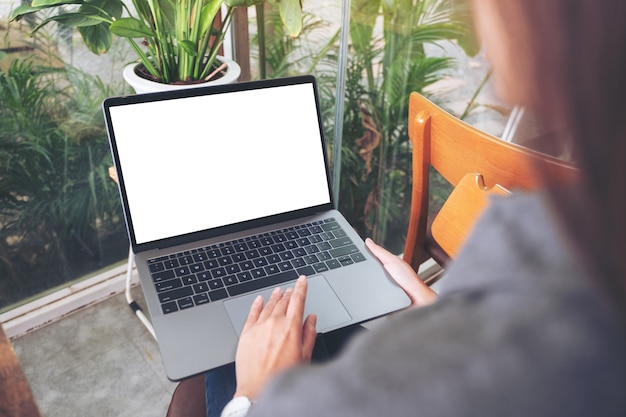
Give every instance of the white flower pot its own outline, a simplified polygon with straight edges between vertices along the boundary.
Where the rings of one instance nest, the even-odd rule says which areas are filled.
[[[217,60],[228,63],[228,66],[225,75],[218,79],[208,81],[203,83],[185,84],[166,84],[148,80],[137,75],[135,71],[135,67],[140,64],[136,63],[127,65],[123,71],[123,79],[134,89],[137,94],[184,89],[203,87],[201,86],[228,84],[236,82],[240,76],[241,70],[239,65],[232,60],[218,55]]]

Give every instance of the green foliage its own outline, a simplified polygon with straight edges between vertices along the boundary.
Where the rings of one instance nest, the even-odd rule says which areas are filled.
[[[114,94],[98,80],[73,69],[51,72],[23,61],[15,61],[6,73],[0,73],[0,277],[0,307],[21,298],[26,294],[33,294],[99,268],[122,257],[127,248],[117,189],[108,176],[108,167],[112,164],[100,108],[102,98]]]
[[[34,28],[33,32],[52,22],[78,29],[88,49],[96,54],[106,53],[111,47],[113,36],[118,36],[126,39],[149,74],[157,81],[165,83],[187,82],[206,79],[212,72],[217,54],[222,44],[236,8],[264,4],[264,0],[133,0],[135,14],[120,0],[33,0],[31,5],[19,5],[10,15],[10,20],[18,20],[27,15],[52,10],[54,14],[46,18]],[[291,36],[297,36],[302,27],[302,8],[299,0],[282,0],[277,3],[281,20]],[[216,18],[222,5],[226,5],[226,12],[219,23]]]
[[[256,55],[259,65],[259,78],[277,78],[319,72],[317,66],[338,39],[338,33],[329,40],[319,39],[318,32],[326,28],[328,24],[310,13],[302,14],[302,27],[298,37],[291,36],[282,23],[279,13],[275,10],[266,11],[260,7],[257,11],[257,19],[260,35],[255,36],[253,40],[256,44],[258,53]],[[326,46],[319,48],[319,44]]]
[[[362,236],[370,236],[395,252],[402,251],[407,225],[411,194],[411,146],[407,135],[408,97],[411,91],[421,92],[427,86],[442,78],[445,70],[453,66],[454,62],[451,58],[427,56],[425,49],[427,45],[436,46],[438,41],[459,40],[472,36],[463,17],[467,15],[465,10],[446,0],[402,0],[386,1],[352,0],[350,29],[352,49],[348,59],[343,134],[341,181],[339,207],[353,222]],[[381,30],[376,30],[376,22],[382,22]]]

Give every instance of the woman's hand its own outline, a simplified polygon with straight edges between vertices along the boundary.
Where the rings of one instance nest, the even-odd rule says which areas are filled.
[[[302,275],[297,281],[293,289],[289,288],[283,293],[280,288],[275,288],[264,308],[262,296],[257,297],[253,303],[248,317],[241,334],[236,355],[236,370],[237,388],[235,396],[245,396],[253,400],[269,379],[279,371],[302,362],[310,362],[316,335],[316,315],[309,315],[303,323],[304,307],[307,288],[307,279]]]
[[[407,294],[411,298],[413,306],[423,306],[431,303],[435,301],[437,297],[436,293],[426,285],[422,281],[414,270],[405,262],[400,258],[378,245],[368,238],[365,243],[374,256],[376,256],[390,275]]]

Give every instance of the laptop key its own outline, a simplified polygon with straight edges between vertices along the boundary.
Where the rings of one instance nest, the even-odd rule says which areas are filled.
[[[317,244],[318,249],[322,250],[320,251],[325,251],[333,248],[332,247],[328,242],[321,242]]]
[[[199,262],[206,261],[208,258],[206,254],[202,252],[198,252],[200,253],[197,253],[192,256],[195,262]]]
[[[277,265],[270,265],[264,268],[265,270],[268,275],[272,275],[277,273],[280,272],[280,271]]]
[[[291,269],[293,269],[292,265],[289,261],[285,261],[278,264],[278,266],[281,271],[285,271]]]
[[[329,222],[322,225],[321,224],[322,229],[327,232],[336,230],[341,229],[340,225],[338,223],[334,222]]]
[[[329,243],[333,246],[331,247],[336,248],[348,245],[352,243],[352,241],[347,237],[342,237],[344,238],[340,238],[333,240],[332,239]]]
[[[197,279],[200,281],[206,281],[212,278],[212,277],[210,273],[206,271],[196,274]]]
[[[175,269],[176,276],[180,277],[182,276],[189,275],[191,272],[190,268],[187,266],[183,266],[185,267],[179,267]]]
[[[163,304],[162,303],[162,308],[163,314],[167,314],[172,313],[178,311],[178,306],[175,300],[174,301]]]
[[[209,291],[209,287],[207,283],[206,282],[202,282],[193,286],[194,290],[196,294],[200,294]]]
[[[366,260],[365,256],[361,253],[360,252],[352,255],[351,256],[352,260],[355,262],[361,262]]]
[[[224,284],[228,286],[230,286],[238,283],[236,276],[227,276],[227,277],[223,279]]]
[[[178,260],[181,265],[189,265],[193,263],[194,263],[193,257],[188,255],[180,258]]]
[[[332,257],[328,252],[324,251],[324,252],[317,253],[316,255],[320,260],[321,261],[326,261],[332,259]]]
[[[263,268],[258,268],[251,271],[253,278],[258,279],[263,277],[267,275],[267,274]]]
[[[160,257],[148,260],[147,262],[150,264],[158,262],[161,262],[169,258],[166,256],[162,256],[164,257]]]
[[[193,275],[189,275],[181,278],[183,284],[187,285],[191,285],[196,283],[197,282],[197,278]]]
[[[245,271],[238,274],[237,275],[238,280],[241,282],[249,281],[253,279],[251,272],[247,271]]]
[[[331,260],[326,261],[327,266],[331,269],[335,269],[340,267],[342,266],[340,262],[335,259],[331,259]]]
[[[255,267],[261,267],[266,266],[269,264],[267,260],[264,258],[258,258],[253,261]]]
[[[291,261],[291,263],[294,268],[298,268],[306,266],[306,262],[302,259],[300,258],[298,258]]]
[[[205,304],[210,302],[210,300],[207,294],[205,293],[201,294],[199,294],[193,297],[193,298],[195,305],[200,305]]]
[[[294,270],[290,270],[262,278],[252,280],[228,287],[228,291],[231,296],[239,295],[264,288],[273,286],[297,279],[299,274]]]
[[[231,257],[234,263],[238,263],[246,260],[246,258],[245,254],[241,253],[237,253],[231,256]]]
[[[225,289],[220,289],[218,290],[212,291],[208,293],[209,298],[213,301],[217,301],[228,297],[228,294]]]
[[[193,291],[192,287],[183,287],[173,290],[164,292],[159,294],[158,296],[161,303],[165,303],[193,295]]]
[[[213,278],[220,278],[225,276],[226,274],[226,272],[224,268],[222,267],[221,267],[211,270],[211,275],[212,273]]]
[[[155,287],[158,292],[168,291],[173,289],[182,287],[183,285],[180,278],[177,278],[166,281],[163,281],[155,283]]]
[[[314,264],[319,262],[319,260],[315,254],[306,256],[303,258],[307,264]]]
[[[267,258],[266,259],[269,264],[275,264],[280,262],[281,260],[280,256],[275,254],[274,254],[267,256]]]
[[[212,259],[208,261],[205,261],[203,264],[206,270],[208,270],[216,268],[219,266],[217,259]]]
[[[338,258],[338,260],[341,264],[343,266],[354,264],[354,262],[350,256],[345,256]]]
[[[335,258],[337,258],[346,255],[354,254],[359,252],[358,248],[355,247],[357,246],[351,245],[347,245],[349,246],[344,246],[339,248],[330,250],[329,253]]]
[[[164,260],[164,264],[167,269],[172,269],[177,267],[180,266],[180,265],[177,259],[169,259],[165,261]]]
[[[215,279],[207,282],[209,286],[210,289],[213,290],[218,289],[223,287],[224,285],[221,279]]]
[[[305,249],[303,248],[297,248],[292,251],[294,255],[294,256],[298,257],[302,257],[307,255],[307,253]]]
[[[219,250],[217,249],[213,249],[206,252],[207,256],[211,259],[214,259],[222,256]]]
[[[193,301],[192,301],[191,297],[185,297],[185,298],[178,300],[178,305],[181,310],[193,307],[194,305]]]
[[[151,274],[154,283],[164,281],[171,279],[175,277],[175,274],[173,270],[166,270],[164,271]]]
[[[298,275],[302,275],[309,276],[314,275],[316,271],[315,270],[314,268],[310,266],[305,266],[307,267],[299,268],[297,270]]]

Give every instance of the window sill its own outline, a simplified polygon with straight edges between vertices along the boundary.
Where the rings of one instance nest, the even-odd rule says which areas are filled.
[[[4,313],[0,315],[0,320],[7,336],[11,338],[15,338],[54,322],[117,294],[125,291],[127,265],[125,264],[117,266],[93,277],[76,283]],[[135,271],[131,279],[131,285],[137,285],[139,281]]]

